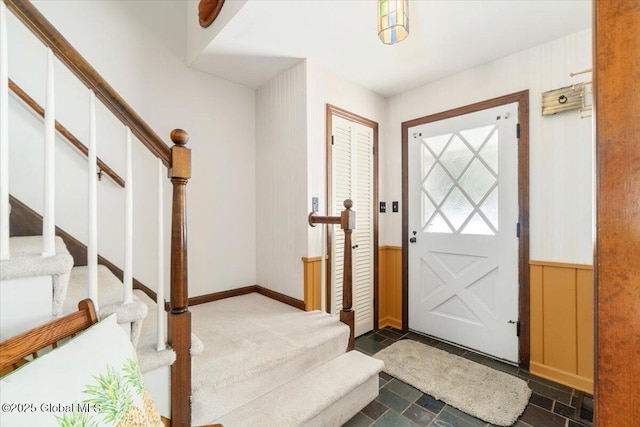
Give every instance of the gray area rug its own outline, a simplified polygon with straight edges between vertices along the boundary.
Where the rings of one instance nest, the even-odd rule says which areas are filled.
[[[385,365],[384,371],[422,391],[468,414],[498,426],[510,426],[516,422],[528,403],[531,391],[526,382],[511,375],[412,340],[401,340],[378,352],[373,357],[384,361]]]

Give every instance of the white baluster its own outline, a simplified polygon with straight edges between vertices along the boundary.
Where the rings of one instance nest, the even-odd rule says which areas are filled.
[[[89,297],[93,302],[97,312],[98,308],[98,282],[97,263],[98,259],[97,248],[97,172],[96,163],[97,159],[96,148],[97,141],[96,128],[95,94],[90,90],[90,116],[89,133],[88,160],[88,198],[89,204],[88,208],[89,214],[88,225],[89,227],[87,257],[88,275]]]
[[[163,214],[164,210],[163,195],[164,169],[163,162],[159,159],[157,160],[158,190],[158,203],[157,210],[158,214],[157,223],[157,292],[156,300],[157,306],[157,350],[160,351],[166,349],[165,336],[166,320],[164,306],[164,296],[165,292],[164,285],[164,227]]]
[[[133,266],[133,234],[132,230],[133,226],[133,183],[132,162],[131,139],[131,129],[127,127],[126,137],[125,168],[125,254],[123,278],[124,289],[123,300],[124,303],[131,303],[133,298],[133,276],[132,272]]]
[[[6,10],[6,6],[4,2],[0,0],[0,259],[9,259],[10,255],[9,240],[9,202],[8,143],[8,54]]]
[[[46,94],[45,103],[44,128],[45,135],[44,160],[44,198],[43,221],[43,251],[42,256],[47,257],[55,255],[55,135],[55,110],[54,85],[53,52],[48,48],[47,59]]]

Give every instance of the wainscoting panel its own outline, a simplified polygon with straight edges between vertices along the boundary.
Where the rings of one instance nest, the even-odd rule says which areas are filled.
[[[380,246],[378,260],[379,287],[378,316],[379,320],[378,327],[382,328],[389,326],[399,329],[402,327],[402,248],[394,246]],[[320,263],[321,257],[303,257],[304,297],[305,309],[308,311],[320,309]]]
[[[593,345],[594,341],[593,314],[593,268],[589,265],[534,261],[530,261],[531,297],[530,301],[531,321],[531,354],[530,369],[531,373],[593,394]]]
[[[402,329],[402,248],[395,246],[379,246],[379,302],[378,306],[379,312],[379,328],[390,326],[398,329]]]
[[[319,310],[321,305],[321,285],[320,281],[321,257],[302,257],[303,266],[304,296],[305,311]]]

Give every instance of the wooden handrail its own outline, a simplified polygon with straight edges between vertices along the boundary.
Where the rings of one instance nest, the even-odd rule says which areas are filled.
[[[41,106],[22,89],[13,80],[9,79],[9,89],[36,113],[42,117],[44,117],[44,108]],[[65,127],[56,120],[55,125],[56,130],[84,155],[87,156],[88,150],[86,146]],[[99,169],[112,179],[117,184],[122,187],[125,187],[125,180],[121,177],[102,160],[98,157],[97,162]]]
[[[170,167],[170,149],[161,139],[105,80],[55,28],[38,10],[29,0],[3,0],[16,17],[38,37],[72,73],[90,89],[95,93],[97,98],[124,124],[130,128],[132,132],[154,155],[162,160],[166,167]]]
[[[313,227],[317,224],[339,224],[345,235],[344,248],[343,287],[342,297],[343,301],[340,313],[340,321],[349,327],[350,333],[347,350],[350,351],[354,349],[355,317],[352,308],[352,242],[351,244],[352,232],[356,226],[356,212],[351,210],[353,203],[350,199],[346,199],[343,204],[346,209],[342,211],[340,216],[316,216],[314,212],[311,212],[308,217],[309,224]]]

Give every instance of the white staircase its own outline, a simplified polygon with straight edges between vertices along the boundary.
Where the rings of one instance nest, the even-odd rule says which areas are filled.
[[[287,426],[310,425],[329,426],[340,425],[349,419],[378,395],[378,374],[384,366],[381,362],[354,351],[346,353],[349,329],[336,318],[320,312],[304,312],[261,295],[254,293],[191,307],[193,330],[204,342],[204,352],[193,361],[192,410],[193,424],[222,423],[225,427],[254,425],[269,426]]]
[[[350,329],[335,317],[319,312],[305,312],[255,293],[191,307],[193,329],[191,349],[192,358],[192,425],[221,423],[226,427],[256,425],[267,426],[338,426],[347,421],[378,395],[378,375],[383,366],[382,362],[355,351],[346,352]],[[87,266],[75,267],[61,237],[56,238],[56,256],[46,257],[41,256],[42,238],[37,236],[11,238],[12,257],[2,261],[2,290],[16,278],[22,280],[44,275],[48,288],[40,289],[45,297],[36,297],[30,289],[27,299],[49,299],[48,310],[22,320],[16,333],[26,330],[59,315],[75,311],[78,301],[88,297]],[[169,370],[176,357],[171,348],[157,349],[157,304],[142,291],[135,289],[132,303],[122,303],[123,283],[108,269],[100,264],[98,271],[99,318],[115,312],[124,328],[130,331],[132,341],[137,344],[139,364],[154,399],[163,415],[170,417]],[[3,326],[8,322],[4,313],[0,313]],[[4,296],[3,302],[10,302],[14,295]]]

